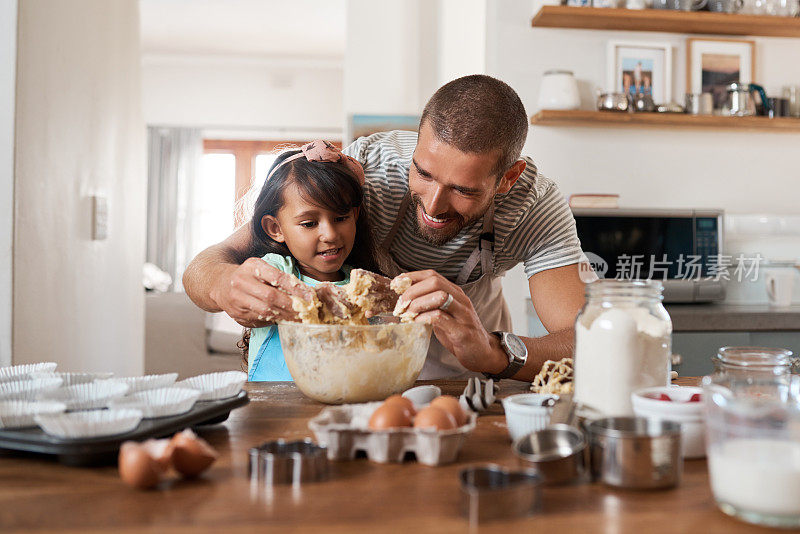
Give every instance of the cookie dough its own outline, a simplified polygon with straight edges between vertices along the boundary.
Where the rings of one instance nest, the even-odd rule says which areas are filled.
[[[541,370],[534,379],[531,385],[531,391],[535,393],[546,394],[567,394],[573,392],[573,358],[565,358],[558,361],[548,360],[544,363]]]
[[[414,312],[406,311],[411,302],[409,301],[398,298],[396,305],[393,311],[393,315],[399,317],[402,322],[412,322],[418,314]],[[392,280],[390,288],[399,295],[402,295],[412,284],[411,278],[401,275]]]
[[[396,307],[399,294],[410,286],[410,279],[402,277],[396,285],[393,280],[372,272],[361,269],[353,269],[350,274],[350,282],[342,286],[336,286],[330,283],[323,283],[315,288],[305,285],[296,278],[291,282],[283,282],[280,288],[286,290],[287,286],[291,287],[293,308],[298,314],[299,322],[310,324],[338,324],[367,325],[369,317],[392,312]],[[298,289],[301,294],[297,295]]]

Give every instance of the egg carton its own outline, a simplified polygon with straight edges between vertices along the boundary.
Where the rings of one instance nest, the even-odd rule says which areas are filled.
[[[372,430],[367,426],[370,416],[382,404],[381,402],[335,406],[325,408],[315,417],[309,421],[309,428],[314,432],[317,442],[327,448],[328,460],[347,460],[354,459],[359,451],[365,452],[369,460],[379,463],[402,463],[408,452],[413,452],[418,462],[425,465],[436,466],[454,462],[466,438],[475,429],[477,414],[469,413],[468,422],[456,429],[439,431],[431,429],[402,428],[383,430]]]

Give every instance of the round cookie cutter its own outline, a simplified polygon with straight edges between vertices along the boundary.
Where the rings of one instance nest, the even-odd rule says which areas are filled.
[[[302,483],[321,481],[328,478],[328,463],[326,447],[318,445],[309,439],[292,441],[278,440],[264,443],[249,450],[249,458],[248,471],[251,480],[269,486],[277,484],[285,484],[298,485]]]

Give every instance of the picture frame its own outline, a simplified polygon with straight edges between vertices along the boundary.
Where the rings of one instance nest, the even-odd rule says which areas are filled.
[[[663,42],[609,41],[607,51],[607,70],[606,83],[608,92],[620,92],[632,95],[637,92],[650,93],[655,103],[667,103],[672,101],[672,84],[673,78],[672,67],[672,44]]]
[[[715,109],[721,108],[726,97],[724,86],[734,82],[748,83],[752,82],[755,76],[756,65],[755,60],[755,41],[749,40],[714,38],[688,38],[686,47],[687,51],[687,93],[694,93],[711,92]]]

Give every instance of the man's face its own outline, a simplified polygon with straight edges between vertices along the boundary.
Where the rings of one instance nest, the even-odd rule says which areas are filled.
[[[461,229],[480,219],[487,210],[496,192],[496,176],[492,173],[499,157],[498,151],[482,154],[464,152],[436,138],[430,126],[425,122],[421,127],[409,174],[409,185],[416,230],[421,237],[433,245],[442,245],[457,235]]]

